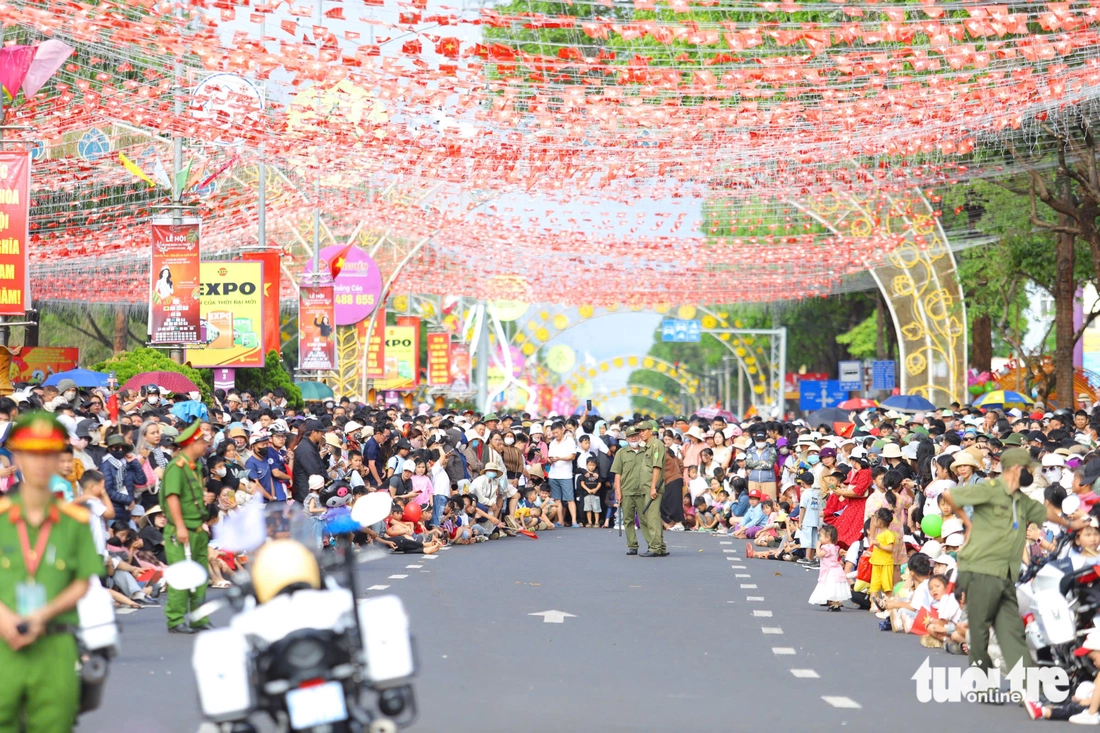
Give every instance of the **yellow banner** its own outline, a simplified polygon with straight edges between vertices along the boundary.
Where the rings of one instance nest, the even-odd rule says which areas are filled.
[[[409,390],[416,388],[418,380],[416,372],[418,351],[417,330],[414,326],[387,326],[385,330],[385,345],[384,350],[385,378],[374,380],[373,386],[377,390]]]
[[[186,358],[194,368],[229,367],[233,368],[264,367],[263,340],[263,265],[259,262],[239,262],[217,261],[200,263],[200,316],[206,347],[187,349]]]

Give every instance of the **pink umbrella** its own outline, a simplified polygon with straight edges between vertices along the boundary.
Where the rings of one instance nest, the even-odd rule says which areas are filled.
[[[143,386],[155,385],[164,390],[175,393],[199,392],[200,388],[182,374],[166,371],[145,372],[134,376],[123,385],[121,389],[138,390]]]

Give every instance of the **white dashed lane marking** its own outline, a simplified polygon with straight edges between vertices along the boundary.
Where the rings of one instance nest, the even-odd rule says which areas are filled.
[[[762,633],[769,635],[783,635],[783,630],[779,627],[762,627]]]
[[[731,545],[734,543],[731,541],[720,541],[720,545]]]
[[[753,616],[756,617],[769,618],[773,616],[772,611],[768,610],[753,610]]]
[[[744,583],[740,584],[740,589],[757,589],[757,585],[753,584],[745,584]]]
[[[752,602],[761,602],[765,600],[763,596],[747,596],[745,601]]]
[[[860,709],[861,705],[850,698],[841,696],[823,696],[822,699],[827,703],[835,708],[852,709]]]
[[[387,585],[373,585],[367,588],[368,591],[380,591],[388,589],[391,586]]]
[[[818,673],[811,669],[791,669],[790,672],[794,677],[802,679],[818,679],[819,677]]]
[[[404,579],[408,577],[406,574],[395,574],[388,577],[391,579]]]
[[[774,655],[794,655],[796,652],[794,648],[788,647],[773,647],[772,651]]]
[[[406,566],[406,569],[419,569],[423,568],[423,565],[419,564],[411,564]]]

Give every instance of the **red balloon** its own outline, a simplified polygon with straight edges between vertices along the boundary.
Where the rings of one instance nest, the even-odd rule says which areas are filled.
[[[403,520],[410,522],[420,522],[422,515],[422,506],[415,502],[410,502],[404,507],[403,514]]]

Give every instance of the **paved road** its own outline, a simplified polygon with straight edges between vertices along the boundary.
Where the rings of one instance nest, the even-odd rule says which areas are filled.
[[[393,555],[363,566],[363,588],[380,585],[402,597],[412,617],[421,667],[417,685],[421,716],[412,731],[707,731],[777,725],[791,730],[924,731],[949,714],[953,729],[1021,730],[1032,725],[1020,707],[919,704],[910,678],[929,654],[913,636],[882,633],[870,613],[850,610],[834,615],[806,603],[817,575],[792,564],[744,559],[743,544],[701,534],[669,533],[670,558],[626,557],[624,542],[607,530],[559,530],[542,534],[538,541],[521,538],[445,550],[435,558]],[[199,723],[189,665],[190,639],[165,635],[162,611],[144,610],[122,617],[124,650],[113,666],[105,709],[83,719],[80,731],[193,732]],[[933,664],[963,666],[966,659],[931,650]],[[558,624],[530,614],[553,610],[573,614]]]

